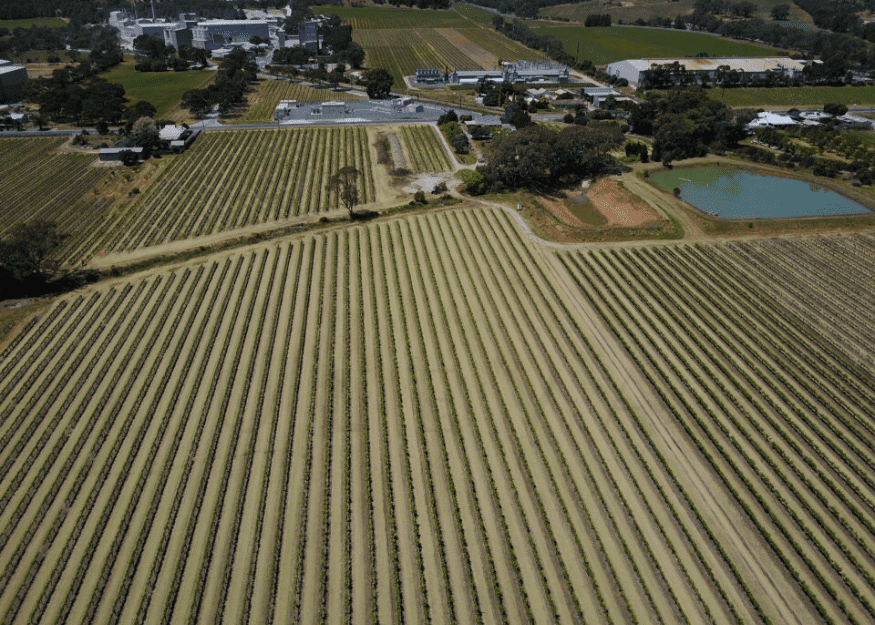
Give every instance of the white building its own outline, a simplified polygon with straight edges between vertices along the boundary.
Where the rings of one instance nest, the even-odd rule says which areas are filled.
[[[560,83],[569,81],[569,69],[567,65],[550,62],[520,60],[515,63],[502,63],[503,70],[456,70],[449,75],[450,82],[456,84],[475,84],[481,80],[490,82],[531,83]]]
[[[25,84],[28,78],[27,71],[25,67],[21,65],[17,65],[8,60],[0,60],[0,102],[15,102],[19,100],[24,96]]]
[[[200,21],[192,30],[192,43],[194,47],[209,50],[213,50],[235,44],[247,43],[254,37],[260,37],[266,40],[270,40],[269,22],[265,20],[210,20],[208,21]]]
[[[275,18],[248,20],[202,20],[194,13],[181,13],[177,20],[151,19],[133,19],[126,11],[114,11],[110,13],[109,25],[118,30],[124,48],[133,49],[133,42],[137,37],[145,34],[164,40],[165,44],[178,49],[183,45],[210,50],[247,43],[254,37],[259,37],[280,47],[285,43],[285,34],[279,27]]]
[[[629,59],[608,64],[606,68],[607,73],[618,78],[625,78],[632,85],[639,85],[644,73],[658,66],[671,65],[676,62],[690,74],[707,76],[708,80],[714,80],[719,70],[739,73],[750,78],[765,78],[770,74],[778,74],[789,78],[797,77],[811,61],[792,59],[788,57],[749,57],[745,58],[727,57],[696,57],[692,58],[657,58]]]

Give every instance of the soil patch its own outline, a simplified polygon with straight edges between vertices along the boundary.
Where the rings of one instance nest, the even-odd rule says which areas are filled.
[[[654,209],[641,198],[626,188],[618,180],[604,178],[591,185],[587,191],[587,196],[594,207],[607,219],[610,224],[627,227],[637,227],[660,218]]]

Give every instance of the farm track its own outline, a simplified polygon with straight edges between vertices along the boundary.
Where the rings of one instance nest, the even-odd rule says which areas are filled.
[[[0,623],[284,623],[288,622],[413,623],[743,623],[872,622],[875,602],[875,518],[873,381],[867,366],[872,299],[864,287],[875,261],[875,239],[865,235],[707,245],[558,252],[533,246],[503,211],[471,209],[391,219],[252,247],[63,296],[11,342],[0,359]],[[269,217],[291,192],[277,174],[256,163],[248,177],[271,175],[277,199],[243,184],[202,190],[218,211],[206,218],[166,214],[170,229],[220,228]],[[360,138],[322,131],[261,134],[234,150],[297,151],[336,167]],[[330,188],[306,198],[321,211],[332,204]],[[411,158],[435,168],[433,155],[413,147]],[[238,216],[226,204],[236,194],[248,211]]]

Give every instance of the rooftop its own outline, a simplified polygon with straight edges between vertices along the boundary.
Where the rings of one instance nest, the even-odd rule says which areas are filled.
[[[736,70],[747,72],[790,69],[800,71],[807,65],[807,61],[793,59],[786,57],[681,57],[677,58],[653,58],[631,59],[623,61],[630,64],[638,70],[645,70],[650,69],[652,65],[662,65],[677,62],[690,71],[715,71],[721,66],[728,66],[730,70]]]

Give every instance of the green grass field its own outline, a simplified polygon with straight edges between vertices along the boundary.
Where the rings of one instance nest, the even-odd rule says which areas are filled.
[[[358,29],[406,29],[429,28],[450,28],[471,27],[471,22],[455,11],[449,10],[413,9],[370,7],[322,6],[315,6],[311,9],[317,14],[338,15],[347,23],[353,26],[354,31]]]
[[[462,3],[454,3],[453,8],[459,15],[480,25],[490,26],[492,18],[495,14],[492,12],[475,6]]]
[[[875,100],[875,87],[871,86],[853,87],[816,87],[806,86],[793,88],[744,88],[724,90],[714,89],[710,91],[711,97],[715,99],[721,99],[728,105],[734,107],[772,107],[785,108],[805,106],[815,106],[819,107],[826,103],[838,103],[850,106],[867,104],[869,107]]]
[[[11,20],[0,20],[0,27],[4,27],[10,29],[19,28],[17,27],[30,28],[31,26],[46,27],[64,28],[67,24],[63,19],[57,18],[31,18],[33,19]]]
[[[121,84],[125,88],[126,94],[132,104],[142,100],[152,103],[157,109],[156,118],[160,118],[171,109],[178,104],[183,94],[188,91],[201,86],[216,75],[214,71],[204,70],[192,70],[184,72],[175,72],[171,71],[154,73],[144,73],[135,71],[133,60],[127,60],[103,75],[108,81]]]
[[[652,17],[666,17],[672,19],[678,15],[692,14],[696,0],[627,0],[620,2],[613,0],[591,0],[574,4],[566,4],[542,8],[538,16],[545,19],[558,18],[572,21],[583,22],[588,14],[610,14],[614,22],[629,24],[640,18],[646,20]],[[786,0],[754,0],[757,7],[754,17],[769,21],[772,8],[779,4],[790,4],[790,17],[788,22],[797,25],[812,25],[812,19],[808,14],[793,3]]]
[[[587,59],[598,65],[631,58],[694,56],[698,53],[705,52],[712,56],[761,56],[774,54],[781,51],[774,48],[758,44],[727,39],[706,34],[660,29],[627,27],[587,28],[579,26],[552,26],[534,29],[537,33],[554,35],[563,42],[564,48],[570,55],[577,55],[579,46],[579,60]]]

